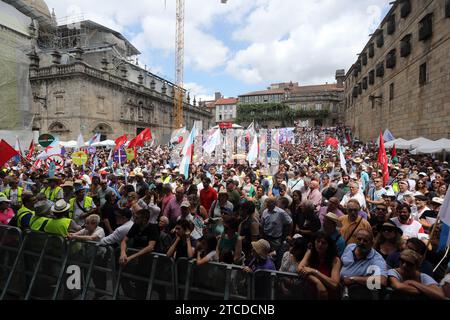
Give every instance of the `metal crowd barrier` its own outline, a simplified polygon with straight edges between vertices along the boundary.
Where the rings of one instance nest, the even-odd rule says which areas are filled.
[[[195,300],[200,299],[243,300],[261,300],[312,299],[308,292],[308,284],[296,274],[277,271],[259,270],[253,273],[245,273],[240,266],[212,262],[198,266],[195,261],[182,258],[175,260],[162,254],[154,253],[144,255],[130,261],[124,266],[118,266],[120,250],[102,246],[96,242],[68,241],[58,236],[37,232],[23,232],[19,229],[8,226],[0,226],[0,300],[20,299],[25,300],[87,300],[105,298],[114,300],[121,299]],[[80,283],[72,283],[77,288],[67,288],[77,270]],[[367,299],[375,300],[380,299],[379,292],[371,292]],[[135,249],[127,249],[128,256],[139,251]]]
[[[176,263],[177,276],[184,275],[186,276],[178,282],[179,286],[183,291],[183,300],[205,299],[238,300],[249,300],[252,298],[251,281],[251,275],[242,271],[243,268],[240,266],[211,262],[200,266],[196,265],[195,261],[184,258],[179,258]]]
[[[252,281],[252,298],[258,300],[274,300],[305,299],[307,295],[305,291],[305,282],[295,273],[290,273],[278,271],[264,270],[258,270],[253,274]]]
[[[20,262],[19,255],[19,251],[21,250],[23,239],[21,230],[17,228],[8,226],[0,226],[0,300],[7,299],[23,299],[25,284],[22,278],[18,276],[12,271],[16,269]]]
[[[130,261],[124,266],[120,266],[117,277],[113,294],[113,299],[135,299],[140,300],[145,299],[147,300],[156,299],[155,295],[156,293],[159,300],[173,299],[177,299],[175,269],[175,264],[173,260],[165,255],[156,253],[141,256]],[[127,248],[127,257],[139,251],[139,250]]]

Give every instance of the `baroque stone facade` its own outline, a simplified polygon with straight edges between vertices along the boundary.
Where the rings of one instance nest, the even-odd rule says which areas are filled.
[[[345,81],[345,103],[344,107],[345,123],[352,127],[355,136],[364,141],[376,139],[380,131],[388,128],[394,136],[409,139],[421,136],[431,139],[450,138],[450,0],[404,0],[395,2],[392,7],[360,54],[358,59],[348,72]]]
[[[41,0],[39,7],[41,22],[48,21],[48,25],[54,27],[40,28],[40,23],[34,32],[29,32],[29,81],[31,85],[32,96],[30,110],[33,117],[32,125],[33,131],[58,135],[61,140],[74,140],[81,132],[86,139],[91,137],[96,133],[101,133],[103,139],[114,139],[123,134],[131,138],[149,126],[157,143],[167,143],[173,129],[173,104],[176,87],[173,83],[150,72],[140,65],[137,58],[140,53],[122,34],[89,20],[56,26],[56,18],[49,13]],[[203,127],[207,128],[213,125],[212,111],[196,105],[195,97],[191,104],[189,93],[184,94],[184,124],[189,130],[196,121],[202,121]],[[23,9],[27,4],[23,1],[11,1],[11,5],[25,14],[37,8]],[[33,14],[30,18],[35,19],[38,14]]]

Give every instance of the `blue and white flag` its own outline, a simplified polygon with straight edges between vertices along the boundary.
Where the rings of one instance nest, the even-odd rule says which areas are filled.
[[[340,144],[338,149],[339,151],[340,161],[340,165],[343,171],[348,174],[347,172],[345,156],[344,155],[344,151],[345,151],[343,146],[341,145]]]
[[[220,129],[216,129],[214,133],[208,137],[204,144],[203,145],[203,151],[209,154],[213,154],[212,153],[216,148],[216,147],[220,142],[221,134]]]
[[[440,208],[439,215],[440,221],[442,222],[442,226],[440,236],[440,240],[439,245],[438,252],[443,250],[448,246],[450,246],[450,189],[448,189],[444,201],[444,202]]]
[[[383,135],[383,138],[385,143],[389,141],[395,140],[395,138],[392,134],[389,129],[386,129]]]
[[[87,142],[89,146],[92,146],[93,143],[100,142],[101,138],[101,134],[99,133],[96,134]]]
[[[183,157],[181,161],[180,166],[179,172],[185,176],[185,179],[188,179],[189,175],[189,168],[193,154],[193,149],[194,141],[198,133],[196,126],[194,121],[194,124],[185,144],[182,151]]]

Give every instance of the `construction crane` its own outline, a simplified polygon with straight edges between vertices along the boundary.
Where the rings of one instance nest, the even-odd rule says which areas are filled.
[[[184,20],[185,4],[185,0],[176,0],[176,33],[175,42],[176,40],[175,49],[175,83],[176,85],[175,90],[173,114],[174,123],[174,127],[178,129],[183,127],[184,120],[183,115],[183,105],[184,93],[183,89],[184,79]],[[221,4],[226,4],[228,0],[221,0]]]

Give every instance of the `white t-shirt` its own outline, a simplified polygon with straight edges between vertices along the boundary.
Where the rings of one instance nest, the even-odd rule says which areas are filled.
[[[95,231],[91,234],[89,234],[88,230],[85,228],[81,230],[78,234],[78,235],[85,236],[97,236],[99,239],[100,240],[104,238],[105,237],[105,233],[103,228],[101,227],[97,227]]]
[[[403,224],[400,222],[398,217],[396,217],[391,219],[395,224],[398,227],[403,231],[403,236],[405,236],[409,238],[417,238],[419,237],[419,233],[421,233],[422,225],[421,223],[415,220],[413,220],[411,224]]]
[[[363,194],[360,192],[359,191],[356,195],[352,195],[349,193],[345,194],[340,204],[344,207],[346,207],[347,204],[350,199],[354,199],[357,200],[361,207],[361,210],[364,210],[366,207],[366,201]]]

